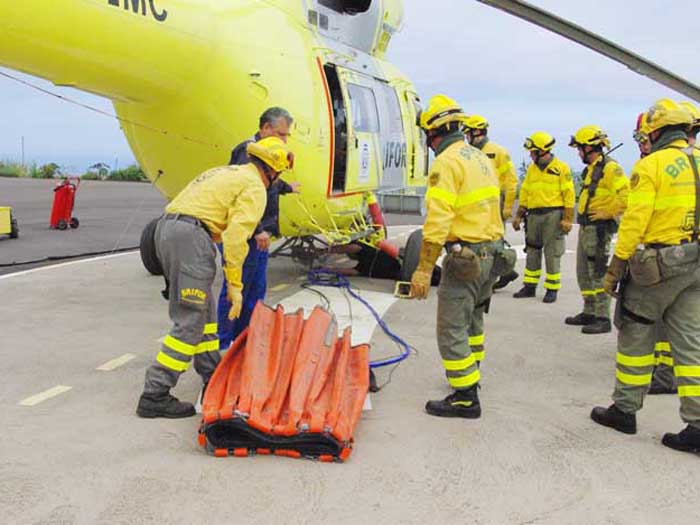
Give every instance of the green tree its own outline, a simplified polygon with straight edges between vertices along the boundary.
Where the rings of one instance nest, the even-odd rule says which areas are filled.
[[[148,180],[145,174],[142,170],[138,165],[133,165],[126,168],[119,170],[114,170],[110,172],[108,179],[115,181],[129,181],[142,182]]]
[[[61,174],[61,169],[59,165],[52,162],[41,166],[36,170],[31,171],[34,178],[42,178],[49,179]]]

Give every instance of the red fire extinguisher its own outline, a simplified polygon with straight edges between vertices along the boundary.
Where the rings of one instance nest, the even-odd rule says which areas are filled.
[[[62,180],[54,189],[54,196],[50,219],[50,227],[53,229],[65,230],[69,226],[72,228],[79,228],[79,219],[72,216],[74,207],[76,193],[80,183],[80,178],[76,177],[70,177]]]

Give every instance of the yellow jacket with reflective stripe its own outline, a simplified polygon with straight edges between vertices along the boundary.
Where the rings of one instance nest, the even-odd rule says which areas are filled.
[[[166,213],[178,213],[196,217],[206,224],[214,242],[223,242],[227,279],[235,286],[241,287],[241,278],[242,266],[248,251],[247,241],[253,233],[264,212],[267,198],[266,190],[256,167],[252,164],[219,167],[208,170],[188,184],[171,202],[166,208]]]
[[[443,244],[447,241],[479,242],[497,240],[503,237],[504,230],[500,210],[500,190],[493,164],[484,153],[464,142],[460,141],[449,146],[437,156],[431,167],[426,195],[427,207],[427,215],[423,229],[423,239],[429,243]]]
[[[632,256],[639,244],[645,243],[679,244],[680,240],[691,239],[694,222],[695,206],[695,187],[694,174],[687,155],[678,148],[687,148],[687,142],[678,139],[668,147],[651,154],[638,161],[633,168],[628,206],[621,220],[615,254],[625,261]],[[700,152],[693,149],[693,157],[697,165],[700,165]]]
[[[555,157],[549,163],[543,170],[534,162],[529,165],[525,178],[520,190],[519,205],[526,208],[534,208],[557,207],[573,208],[575,201],[575,193],[572,175],[568,164]]]
[[[517,191],[517,178],[515,169],[510,156],[506,148],[489,140],[484,145],[481,149],[493,162],[495,166],[498,178],[500,190],[504,195],[504,210],[509,214],[513,207]]]
[[[623,169],[615,160],[608,158],[603,169],[603,175],[598,184],[595,194],[589,207],[589,212],[594,210],[603,211],[608,211],[611,215],[616,216],[624,212],[627,204],[627,198],[629,191],[629,181],[625,175]],[[602,155],[587,167],[583,185],[584,187],[579,197],[578,212],[583,213],[586,207],[588,200],[588,190],[595,167],[603,160]]]

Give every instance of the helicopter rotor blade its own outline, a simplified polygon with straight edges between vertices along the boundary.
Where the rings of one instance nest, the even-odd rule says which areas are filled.
[[[700,103],[700,87],[693,83],[654,63],[618,45],[575,24],[542,9],[520,0],[476,0],[479,2],[506,12],[512,15],[555,33],[603,55],[626,66],[634,72],[652,79],[667,87],[685,95],[695,101]]]

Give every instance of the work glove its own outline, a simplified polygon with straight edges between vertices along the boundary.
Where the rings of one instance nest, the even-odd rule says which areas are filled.
[[[614,218],[613,213],[606,210],[600,209],[594,209],[589,211],[589,215],[590,219],[594,221],[607,220]]]
[[[527,209],[521,206],[518,209],[515,216],[512,221],[512,226],[515,231],[519,231],[521,228],[521,224],[522,220],[526,213]]]
[[[568,234],[572,230],[573,224],[574,211],[573,208],[564,208],[562,220],[560,222],[560,226],[563,233]]]
[[[411,299],[426,299],[428,296],[431,284],[432,271],[428,272],[416,270],[413,275],[411,281]]]
[[[613,255],[604,278],[603,287],[606,293],[616,298],[620,298],[617,290],[619,282],[623,279],[627,269],[628,262],[619,258],[615,255]]]
[[[442,250],[442,245],[423,240],[420,252],[418,265],[411,279],[411,298],[426,299],[429,293],[433,269],[436,262]]]
[[[228,320],[233,320],[237,318],[240,314],[242,306],[242,294],[240,288],[228,282],[227,287],[227,299],[232,305],[229,311],[228,316]]]

